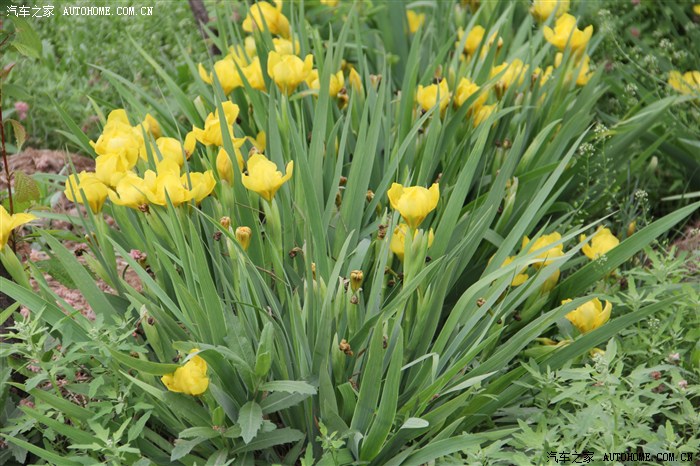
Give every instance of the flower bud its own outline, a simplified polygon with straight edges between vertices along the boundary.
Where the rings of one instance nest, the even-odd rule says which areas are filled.
[[[355,292],[359,289],[362,284],[363,280],[363,271],[359,270],[355,270],[351,272],[350,277],[350,282],[353,292]]]
[[[220,224],[223,228],[228,230],[230,226],[231,222],[231,221],[230,217],[225,216],[220,218]]]
[[[248,251],[247,250],[249,246],[252,234],[252,230],[249,227],[243,226],[236,228],[235,233],[236,238],[239,243],[244,251]]]
[[[348,356],[353,356],[354,354],[349,343],[348,343],[346,339],[342,339],[340,343],[339,344],[339,350],[346,354]]]

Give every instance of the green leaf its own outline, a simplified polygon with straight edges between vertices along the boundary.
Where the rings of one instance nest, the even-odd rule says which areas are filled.
[[[172,373],[181,366],[177,364],[165,363],[158,363],[140,359],[125,355],[113,349],[109,348],[109,351],[113,358],[130,368],[147,374],[156,375],[163,375]]]
[[[19,153],[26,140],[26,130],[23,125],[19,122],[13,119],[6,120],[12,125],[16,143],[16,149]]]
[[[236,454],[245,452],[262,450],[274,446],[298,441],[304,438],[304,434],[296,429],[284,428],[268,432],[264,432],[256,436],[254,440],[249,443],[245,446],[235,449],[232,453]]]
[[[275,412],[297,405],[310,396],[312,396],[308,394],[280,392],[274,392],[260,402],[263,414],[267,414]]]
[[[388,370],[386,380],[382,388],[382,397],[377,412],[376,416],[367,435],[362,444],[361,451],[361,459],[364,461],[372,460],[377,456],[384,445],[392,427],[397,409],[397,403],[399,394],[401,375],[401,368],[404,355],[403,348],[403,332],[397,332],[396,343],[392,350],[391,359]]]
[[[80,466],[83,464],[68,459],[63,455],[48,451],[30,443],[15,437],[3,434],[0,434],[9,442],[21,447],[36,455],[52,464],[70,466]]]
[[[175,461],[189,454],[194,447],[206,440],[205,438],[198,438],[191,440],[175,439],[175,445],[171,453],[170,460]]]
[[[28,57],[37,59],[41,58],[42,50],[42,45],[41,40],[37,32],[30,26],[29,22],[20,17],[12,16],[11,20],[15,28],[15,38],[11,44],[19,53]]]
[[[403,429],[420,429],[425,428],[429,426],[429,422],[420,418],[412,417],[408,418],[400,428]]]
[[[60,261],[55,258],[50,258],[48,259],[35,262],[36,267],[43,272],[49,275],[67,288],[72,289],[76,289],[77,287],[75,283],[65,269]]]
[[[259,387],[263,390],[273,392],[282,392],[302,394],[313,395],[317,393],[316,388],[312,385],[303,381],[280,380],[278,381],[273,381],[264,383]]]
[[[260,405],[253,401],[249,401],[242,406],[239,413],[238,424],[241,428],[241,436],[245,444],[249,444],[256,435],[262,425],[263,419],[263,414]]]
[[[39,201],[41,197],[39,187],[36,181],[22,171],[16,171],[14,174],[14,199],[15,211],[20,212],[27,209],[31,204]]]
[[[256,359],[255,368],[254,370],[256,375],[261,378],[266,376],[269,371],[271,367],[271,356],[269,352],[263,352],[257,354]]]

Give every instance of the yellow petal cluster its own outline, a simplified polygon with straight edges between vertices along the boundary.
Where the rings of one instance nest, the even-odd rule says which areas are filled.
[[[488,118],[497,108],[497,104],[493,104],[489,105],[484,105],[477,111],[475,113],[473,121],[473,125],[475,128]]]
[[[119,159],[119,165],[130,169],[137,163],[143,141],[143,136],[140,127],[132,127],[129,122],[125,110],[121,109],[117,109],[110,112],[102,133],[96,142],[90,142],[98,156],[111,156]]]
[[[222,180],[226,180],[229,184],[233,182],[233,164],[226,150],[222,147],[219,151],[216,158],[216,167],[218,175]],[[243,157],[240,151],[240,147],[245,143],[246,139],[244,138],[241,138],[232,140],[235,153],[236,160],[240,171],[243,171],[244,163]]]
[[[683,94],[700,94],[700,71],[689,71],[682,74],[678,71],[672,71],[669,73],[668,84],[675,90]]]
[[[275,51],[271,51],[268,55],[267,64],[267,68],[268,74],[282,92],[289,95],[303,82],[308,78],[313,68],[313,56],[310,54],[303,60],[295,55],[282,55]]]
[[[589,259],[594,260],[605,254],[620,244],[620,240],[607,228],[600,226],[589,242],[582,247],[582,251]],[[587,238],[585,234],[580,235],[580,242],[584,242]]]
[[[17,213],[10,215],[4,207],[5,206],[0,205],[0,251],[4,248],[10,238],[12,230],[33,220],[37,217],[27,213]]]
[[[282,1],[276,1],[276,7],[268,2],[264,1],[260,1],[251,5],[250,9],[242,24],[243,31],[251,33],[257,30],[261,31],[267,29],[272,35],[279,35],[285,38],[290,38],[290,25],[288,20],[282,12]]]
[[[447,80],[443,78],[439,84],[434,84],[426,86],[419,85],[416,96],[416,100],[423,110],[427,111],[434,107],[439,101],[439,108],[442,113],[449,103],[451,95],[448,87]]]
[[[527,266],[518,271],[514,277],[511,282],[511,286],[515,287],[523,284],[529,277],[526,271]],[[508,256],[501,266],[502,269],[507,266],[515,260],[516,256]]]
[[[235,89],[240,87],[244,87],[244,78],[253,89],[262,90],[266,89],[262,72],[262,68],[258,57],[254,57],[248,62],[247,60],[235,59],[230,55],[218,61],[214,65],[213,72],[207,72],[201,62],[198,67],[199,74],[203,81],[208,84],[213,84],[214,81],[213,74],[215,74],[226,96]]]
[[[83,171],[81,173],[70,175],[67,180],[64,192],[65,196],[71,201],[79,204],[83,204],[83,194],[92,212],[97,213],[101,211],[110,189],[102,182],[98,179],[95,173]]]
[[[207,375],[207,364],[205,360],[199,356],[194,356],[182,366],[176,369],[174,373],[164,375],[160,379],[169,391],[195,396],[200,395],[206,391],[209,385],[209,378]],[[194,349],[190,353],[199,351],[198,349]]]
[[[484,27],[476,24],[468,33],[464,43],[463,54],[471,58],[476,52],[484,39],[486,31]],[[485,57],[488,53],[490,47],[497,41],[497,46],[499,50],[503,44],[503,39],[497,35],[499,33],[495,30],[489,38],[487,45],[483,46],[480,54],[481,58]],[[458,39],[455,46],[459,47],[464,36],[464,32],[460,29],[458,32]]]
[[[405,252],[405,237],[409,231],[409,227],[406,223],[401,223],[395,227],[390,242],[390,250],[402,261],[404,260]],[[432,227],[428,232],[428,247],[430,247],[434,240],[434,233]],[[413,237],[416,238],[419,232],[418,230],[414,230]]]
[[[607,322],[611,316],[612,304],[606,300],[604,308],[598,297],[585,303],[573,311],[569,312],[566,317],[571,323],[575,327],[584,334],[598,328]],[[565,304],[572,301],[570,298],[561,302]]]
[[[458,84],[457,88],[455,89],[454,102],[454,106],[461,107],[472,95],[477,94],[477,98],[471,103],[469,110],[469,115],[473,112],[478,112],[480,108],[484,105],[488,97],[488,93],[483,91],[479,93],[480,87],[474,82],[467,78],[462,78]]]
[[[278,170],[276,164],[267,159],[263,154],[256,153],[249,158],[247,164],[247,174],[243,174],[242,179],[243,185],[248,189],[255,192],[268,201],[272,201],[273,197],[283,184],[291,178],[294,164],[292,160],[287,164],[284,175]]]
[[[333,97],[337,97],[340,91],[344,88],[345,82],[344,76],[342,70],[340,70],[336,73],[330,75],[329,90],[329,95]],[[320,90],[321,86],[319,73],[318,69],[313,69],[307,77],[305,81],[310,89]]]
[[[425,23],[426,15],[422,13],[418,13],[414,11],[409,9],[410,10],[406,10],[406,15],[410,33],[413,34]]]
[[[550,248],[549,246],[562,239],[561,233],[556,232],[541,236],[534,241],[530,247],[529,252],[533,252],[542,251],[535,257],[542,260],[539,262],[532,265],[538,268],[551,263],[554,258],[562,257],[564,254],[564,248],[563,244],[559,244]],[[525,249],[531,242],[527,235],[525,236],[522,241],[521,249]]]
[[[436,182],[428,189],[419,186],[411,187],[406,187],[397,183],[393,183],[391,187],[387,192],[392,208],[398,211],[404,220],[412,230],[415,230],[423,221],[437,206],[439,198],[439,186]]]
[[[576,74],[575,81],[578,86],[582,86],[586,85],[592,76],[590,69],[590,57],[586,54],[581,58],[577,55],[573,56],[574,59],[572,63],[573,71],[567,72],[566,77],[567,82],[572,81],[574,72]],[[555,67],[560,68],[563,59],[563,55],[561,52],[556,54],[555,59]]]
[[[540,22],[546,21],[552,14],[556,14],[557,18],[568,12],[570,5],[570,0],[533,0],[530,12],[535,19]]]
[[[523,83],[528,70],[529,66],[519,59],[514,59],[511,63],[505,62],[500,65],[493,67],[490,73],[490,77],[493,78],[500,74],[500,77],[496,84],[496,91],[499,97],[510,87],[515,84],[519,85]]]
[[[549,26],[545,26],[543,31],[545,39],[550,43],[563,52],[569,46],[572,51],[581,53],[587,45],[593,33],[593,26],[589,25],[583,31],[577,28],[577,21],[575,17],[569,14],[564,14],[556,20],[555,26],[553,29]]]
[[[219,114],[218,108],[214,113],[209,113],[205,121],[203,130],[194,126],[192,131],[196,140],[205,145],[210,145],[223,146],[223,140],[222,125],[223,121]],[[226,101],[221,104],[223,110],[229,136],[233,136],[233,124],[235,123],[239,113],[239,107],[230,101]]]

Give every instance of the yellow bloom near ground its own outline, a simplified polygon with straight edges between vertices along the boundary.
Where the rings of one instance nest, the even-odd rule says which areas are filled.
[[[612,304],[606,300],[604,308],[598,297],[585,303],[567,314],[566,317],[581,333],[587,333],[603,325],[609,320],[612,309]],[[570,303],[572,299],[562,300],[562,304]]]
[[[0,205],[0,251],[4,248],[10,237],[12,230],[37,218],[37,217],[32,214],[24,213],[18,213],[10,215],[4,207],[5,206]]]
[[[209,379],[207,375],[207,364],[205,360],[199,356],[194,356],[186,363],[181,367],[177,368],[174,373],[164,375],[160,379],[169,391],[195,396],[200,395],[207,390],[209,383]],[[191,352],[199,351],[196,349]]]

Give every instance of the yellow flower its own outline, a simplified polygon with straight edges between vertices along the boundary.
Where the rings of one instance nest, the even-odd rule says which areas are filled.
[[[300,45],[299,41],[294,39],[290,40],[282,38],[272,38],[274,50],[281,55],[292,55],[300,53]]]
[[[566,76],[566,81],[569,82],[572,78],[572,74],[576,73],[575,81],[578,86],[582,86],[586,85],[592,76],[590,69],[590,55],[584,55],[582,59],[574,60],[573,68],[573,72],[568,72]],[[555,55],[555,67],[559,67],[561,65],[563,58],[563,54],[560,52]]]
[[[527,266],[518,271],[514,277],[511,282],[511,286],[515,287],[523,284],[529,277],[526,271]],[[507,266],[515,260],[516,256],[508,256],[501,266],[503,268]]]
[[[338,5],[339,1],[340,0],[320,0],[320,3],[323,5],[334,7]]]
[[[136,165],[143,140],[142,136],[135,131],[131,126],[128,121],[125,110],[121,109],[117,109],[110,113],[102,133],[96,142],[90,142],[98,155],[116,155],[123,159],[123,165],[129,169]]]
[[[292,93],[300,83],[304,82],[312,71],[313,65],[313,56],[310,54],[303,60],[295,55],[281,55],[275,51],[271,51],[268,56],[267,66],[269,75],[279,88],[280,90],[288,95]]]
[[[589,259],[593,260],[605,254],[614,248],[619,245],[620,241],[611,232],[608,228],[604,228],[600,226],[589,242],[582,247],[582,251]],[[579,239],[583,243],[587,238],[585,234],[581,234]]]
[[[474,94],[479,92],[480,88],[478,85],[467,78],[462,78],[459,83],[455,91],[454,102],[454,106],[460,107]],[[488,92],[481,92],[471,105],[468,114],[470,114],[474,111],[478,111],[486,101],[488,97]]]
[[[464,46],[464,51],[468,56],[472,56],[476,51],[482,41],[485,34],[485,28],[479,25],[475,25],[470,31],[467,36]],[[463,35],[463,31],[459,30],[459,39],[456,45],[458,46],[461,42]]]
[[[693,11],[696,15],[700,15],[700,4],[697,4],[693,6]]]
[[[252,229],[246,226],[241,226],[236,228],[235,232],[235,236],[241,247],[245,252],[249,247],[252,235]]]
[[[10,215],[2,205],[0,205],[0,250],[2,250],[7,243],[11,235],[12,230],[37,218],[37,217],[31,214],[23,213],[18,213]]]
[[[210,145],[223,146],[223,137],[221,124],[221,120],[218,109],[214,113],[210,113],[207,117],[205,121],[204,129],[194,127],[193,131],[195,139],[205,145]],[[233,137],[233,124],[235,123],[239,113],[239,107],[230,101],[222,102],[222,107],[224,111],[224,115],[228,129],[229,136]]]
[[[112,187],[116,185],[119,181],[131,168],[127,159],[123,156],[116,153],[107,153],[109,154],[99,155],[95,161],[95,174],[98,180],[108,186]]]
[[[141,124],[146,132],[152,135],[156,139],[162,137],[162,132],[159,124],[156,119],[149,114],[146,114],[144,120]]]
[[[226,180],[230,185],[233,181],[233,165],[229,156],[225,149],[222,147],[217,154],[216,165],[217,172],[222,180]],[[244,160],[240,151],[240,148],[244,143],[246,139],[242,138],[236,139],[234,137],[233,144],[237,163],[240,171],[242,171],[244,166]]]
[[[363,271],[361,270],[353,270],[350,274],[350,281],[351,289],[355,292],[359,289],[362,284],[364,276]]]
[[[575,52],[582,52],[588,43],[593,33],[593,26],[589,25],[583,30],[579,30],[576,25],[577,21],[575,17],[569,14],[565,14],[556,20],[554,30],[546,25],[543,31],[545,39],[561,51],[564,51],[568,45]]]
[[[473,125],[475,128],[489,117],[497,108],[497,104],[492,104],[490,105],[483,105],[475,114],[473,122]]]
[[[129,172],[123,177],[119,181],[116,185],[115,190],[109,192],[109,197],[112,202],[117,205],[126,206],[134,209],[138,209],[148,203],[146,192],[148,190],[143,179],[133,172]]]
[[[243,75],[253,89],[260,90],[266,90],[262,69],[260,61],[258,57],[255,57],[248,66],[242,67]],[[244,85],[242,80],[240,80],[240,88]]]
[[[570,0],[533,0],[533,3],[530,9],[531,14],[537,21],[542,22],[546,21],[556,10],[556,17],[559,17],[568,12],[570,4]]]
[[[424,24],[426,16],[425,14],[419,14],[412,10],[407,10],[406,15],[409,27],[409,30],[412,35],[414,33]]]
[[[342,70],[341,70],[334,74],[331,74],[330,78],[329,89],[329,95],[336,98],[340,91],[344,86],[344,76]],[[320,90],[320,86],[321,88],[319,73],[317,69],[313,69],[306,78],[306,82],[310,89]]]
[[[419,84],[416,96],[416,100],[424,111],[428,111],[435,106],[439,98],[439,107],[441,112],[443,112],[449,103],[451,95],[448,87],[447,80],[443,78],[438,85],[434,84],[425,87]]]
[[[200,395],[207,390],[209,383],[209,379],[207,375],[207,364],[205,360],[199,356],[194,356],[182,366],[176,369],[174,373],[164,375],[160,379],[169,391],[195,396]],[[190,353],[200,351],[197,349],[193,349]]]
[[[69,176],[66,182],[66,186],[64,192],[65,196],[71,201],[79,204],[83,204],[83,198],[81,192],[83,192],[90,208],[95,213],[100,212],[105,201],[108,195],[109,189],[105,184],[100,181],[94,173],[84,171],[77,175],[74,174]]]
[[[363,88],[362,79],[358,72],[351,65],[348,75],[348,81],[355,92],[362,92]]]
[[[551,245],[556,242],[561,240],[561,234],[556,232],[549,234],[540,236],[537,240],[535,240],[529,250],[530,253],[547,248],[547,249],[539,253],[535,258],[540,259],[543,261],[533,264],[535,267],[539,267],[550,264],[554,258],[561,257],[564,255],[563,244],[548,248]],[[529,236],[525,236],[522,241],[521,248],[524,250],[530,242]]]
[[[700,93],[700,71],[689,71],[681,75],[680,71],[671,71],[669,74],[668,84],[677,91],[683,94],[687,94]]]
[[[533,81],[537,81],[539,78],[539,85],[542,86],[551,78],[554,68],[552,65],[546,67],[544,71],[539,67],[536,68],[534,72],[532,77]]]
[[[234,89],[242,85],[236,65],[233,59],[225,58],[214,63],[213,73],[207,72],[203,65],[199,62],[198,69],[199,75],[206,84],[214,84],[213,74],[216,74],[217,79],[222,88],[225,95],[227,95]]]
[[[479,25],[475,25],[469,32],[465,41],[464,46],[463,53],[469,57],[473,56],[479,47],[483,40],[486,32],[485,28]],[[488,52],[490,45],[491,47],[496,40],[497,36],[497,30],[490,37],[487,46],[483,46],[480,54],[482,58],[485,57]],[[458,32],[458,40],[455,45],[459,47],[465,31],[460,30]],[[503,46],[503,41],[501,37],[498,37],[497,48],[499,49]]]
[[[216,184],[216,182],[211,169],[203,173],[199,172],[192,172],[188,174],[186,173],[182,175],[180,179],[185,188],[189,188],[193,200],[198,204],[213,191]]]
[[[187,160],[192,155],[196,147],[197,140],[195,135],[192,131],[188,133],[187,132],[184,142],[183,146],[186,153]]]
[[[415,229],[421,224],[428,214],[436,208],[439,198],[439,186],[436,182],[428,189],[419,186],[411,187],[406,187],[397,183],[393,183],[391,187],[387,192],[392,208],[398,211],[411,229]]]
[[[499,98],[503,95],[508,88],[515,84],[519,85],[523,83],[529,66],[519,59],[514,59],[511,63],[505,62],[502,64],[492,68],[490,75],[491,79],[500,74],[501,75],[495,86]]]
[[[167,198],[176,207],[183,203],[187,202],[193,198],[193,194],[189,189],[184,186],[179,174],[180,168],[176,162],[167,159],[160,162],[157,166],[156,172],[151,170],[147,170],[144,175],[144,183],[145,193],[147,198],[150,203],[163,206],[167,205]]]
[[[409,232],[409,227],[406,223],[401,223],[395,227],[390,243],[390,250],[402,261],[404,260],[405,250],[405,235]],[[434,235],[432,227],[428,233],[428,247],[430,247],[434,240]],[[417,237],[419,230],[414,230],[414,239]]]
[[[250,136],[249,139],[255,148],[260,152],[264,152],[266,148],[266,133],[263,131],[259,131],[254,140]]]
[[[555,272],[550,275],[541,286],[541,290],[545,293],[551,291],[555,287],[559,280],[560,276],[560,270],[556,268]]]
[[[587,333],[605,324],[610,319],[612,308],[612,304],[606,300],[605,308],[597,297],[585,303],[573,311],[569,312],[565,317],[582,333]],[[562,300],[562,305],[572,301],[571,299]]]
[[[278,170],[276,164],[270,161],[262,154],[256,153],[251,156],[247,163],[248,174],[243,174],[242,179],[243,185],[248,189],[257,193],[268,201],[272,201],[273,197],[282,185],[292,177],[294,161],[287,163],[285,176]]]
[[[282,1],[276,1],[276,7],[265,1],[259,1],[251,6],[247,16],[244,20],[242,26],[243,30],[251,33],[256,30],[264,30],[267,28],[271,34],[275,34],[287,38],[290,36],[290,25],[288,20],[281,11],[282,5]]]
[[[185,159],[188,155],[180,141],[174,138],[165,137],[161,137],[156,140],[156,145],[162,159],[169,159],[174,161],[181,167],[183,166]],[[158,159],[158,155],[154,153],[155,158]]]

